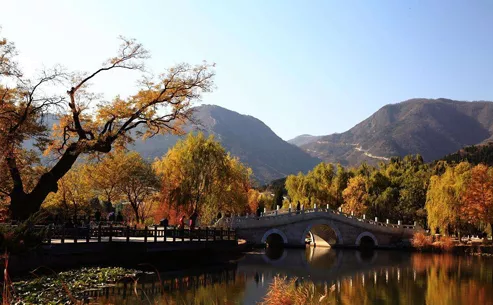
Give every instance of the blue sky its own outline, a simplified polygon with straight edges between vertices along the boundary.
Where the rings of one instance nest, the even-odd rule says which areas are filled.
[[[443,97],[461,100],[493,100],[493,1],[375,1],[286,1],[276,0],[229,1],[223,0],[193,1],[47,1],[5,0],[2,4],[1,20],[2,34],[15,42],[21,54],[19,58],[28,74],[44,66],[60,63],[72,70],[92,70],[113,54],[118,44],[117,35],[137,38],[153,54],[148,66],[157,73],[174,64],[182,62],[199,63],[203,60],[217,63],[216,91],[204,97],[204,103],[215,104],[259,118],[286,140],[303,133],[319,135],[345,131],[370,115],[384,105],[418,97],[436,98]],[[94,88],[108,99],[118,94],[126,95],[132,93],[133,85],[138,75],[126,71],[122,74],[110,74],[95,81]]]

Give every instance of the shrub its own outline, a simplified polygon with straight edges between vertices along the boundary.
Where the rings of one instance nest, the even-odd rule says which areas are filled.
[[[412,241],[412,246],[417,249],[420,250],[430,249],[431,248],[433,243],[433,237],[422,232],[419,232],[414,234]]]

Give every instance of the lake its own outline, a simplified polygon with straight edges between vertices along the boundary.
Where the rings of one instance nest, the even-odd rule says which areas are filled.
[[[330,304],[493,304],[493,259],[468,256],[457,256],[445,254],[431,254],[384,251],[362,252],[355,250],[339,250],[319,248],[262,250],[245,254],[243,258],[229,264],[202,269],[193,269],[177,272],[172,272],[149,275],[135,283],[122,284],[103,290],[91,302],[103,304],[241,304],[256,304],[263,300],[275,275],[297,278],[299,283],[308,283],[315,291],[329,291]]]

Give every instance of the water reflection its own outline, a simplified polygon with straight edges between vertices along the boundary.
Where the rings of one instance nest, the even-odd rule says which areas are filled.
[[[309,248],[302,250],[268,249],[264,252],[249,253],[236,263],[212,269],[192,271],[172,274],[162,272],[161,279],[141,279],[135,288],[132,283],[119,285],[112,289],[120,293],[108,291],[96,299],[102,303],[121,304],[256,304],[264,299],[273,278],[277,275],[298,279],[299,283],[309,283],[314,290],[323,294],[327,286],[334,288],[326,300],[331,304],[493,304],[493,260],[474,257],[465,257],[384,251],[361,252],[357,251],[338,251],[322,248]],[[125,288],[126,294],[121,293]]]

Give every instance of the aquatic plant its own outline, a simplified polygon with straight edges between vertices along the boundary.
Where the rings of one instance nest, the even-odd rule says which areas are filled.
[[[101,268],[84,268],[62,272],[51,275],[38,276],[33,279],[13,282],[12,285],[11,296],[9,300],[3,300],[5,304],[78,304],[84,301],[85,296],[84,292],[93,289],[99,289],[118,282],[125,278],[135,278],[139,272],[135,270],[120,268],[121,267]]]
[[[315,305],[315,304],[319,305],[330,304],[329,296],[335,289],[335,285],[332,285],[329,289],[325,284],[323,291],[323,293],[319,291],[319,288],[312,283],[301,282],[296,278],[289,279],[286,277],[275,276],[270,286],[267,295],[261,305]]]

